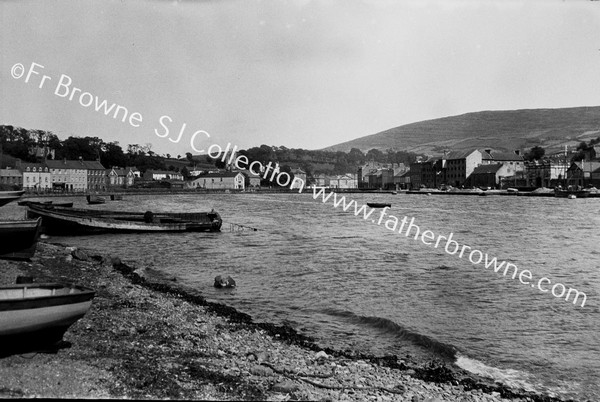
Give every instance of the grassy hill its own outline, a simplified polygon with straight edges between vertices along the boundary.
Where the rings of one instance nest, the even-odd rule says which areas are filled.
[[[347,152],[352,148],[358,148],[364,151],[374,148],[385,150],[389,148],[434,155],[443,153],[444,149],[455,150],[463,150],[475,148],[489,148],[501,151],[525,150],[537,145],[547,149],[547,154],[564,149],[564,146],[576,146],[582,141],[588,141],[600,135],[600,106],[554,109],[529,109],[506,111],[485,111],[435,119],[405,125],[329,147],[323,150],[343,151]]]

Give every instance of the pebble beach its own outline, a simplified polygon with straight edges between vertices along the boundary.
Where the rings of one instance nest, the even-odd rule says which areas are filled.
[[[177,280],[111,255],[99,255],[92,250],[80,250],[64,245],[40,242],[35,257],[30,261],[0,261],[0,284],[12,284],[19,275],[34,277],[35,282],[71,282],[89,287],[97,291],[91,309],[67,331],[61,343],[51,350],[39,350],[0,357],[0,398],[128,398],[151,399],[224,400],[412,401],[554,401],[558,399],[521,390],[513,390],[437,362],[416,362],[409,356],[370,356],[351,351],[320,349],[310,338],[297,334],[292,328],[253,322],[251,317],[221,304],[207,302],[202,296],[177,284]]]

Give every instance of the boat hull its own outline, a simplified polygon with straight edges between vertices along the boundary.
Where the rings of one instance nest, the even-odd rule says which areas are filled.
[[[387,203],[367,203],[367,207],[368,206],[372,208],[384,208],[386,207],[391,208],[391,204]]]
[[[555,190],[555,197],[562,198],[585,198],[589,197],[591,191],[587,190]],[[574,197],[571,196],[576,196]]]
[[[184,232],[219,231],[223,222],[218,213],[159,213],[147,215],[140,213],[113,211],[103,211],[68,208],[60,208],[49,206],[29,205],[28,217],[42,217],[42,232],[49,234],[69,234],[130,233],[155,232]]]
[[[79,286],[67,284],[20,284],[22,285],[0,286],[0,349],[4,351],[32,347],[53,345],[61,340],[66,330],[89,310],[95,294],[93,290]]]
[[[28,259],[34,256],[41,227],[41,218],[35,220],[23,221],[0,221],[0,258],[7,259]]]

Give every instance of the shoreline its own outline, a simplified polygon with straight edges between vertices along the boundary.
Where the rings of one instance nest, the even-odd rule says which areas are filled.
[[[63,340],[71,346],[48,353],[35,353],[31,358],[15,355],[0,359],[0,397],[79,397],[120,398],[248,400],[260,399],[279,400],[288,393],[292,399],[307,400],[387,400],[428,401],[460,400],[469,401],[561,401],[552,397],[509,388],[440,362],[416,362],[410,357],[387,356],[379,357],[357,352],[320,348],[312,338],[299,334],[292,327],[254,322],[250,316],[226,305],[208,301],[196,291],[178,284],[170,278],[122,261],[117,257],[97,255],[93,250],[74,250],[61,244],[40,242],[38,251],[31,262],[0,261],[2,283],[13,283],[16,275],[33,275],[37,281],[68,281],[92,287],[97,293],[90,311],[67,331]]]

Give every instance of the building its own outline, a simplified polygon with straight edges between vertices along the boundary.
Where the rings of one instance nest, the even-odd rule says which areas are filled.
[[[183,181],[185,179],[181,173],[173,171],[155,170],[147,170],[142,176],[144,180],[179,180]]]
[[[432,158],[421,163],[421,186],[428,188],[436,188],[440,186],[446,182],[444,176],[444,168],[445,160],[437,158]]]
[[[445,173],[445,177],[443,181],[448,185],[456,187],[460,187],[464,185],[467,179],[478,165],[482,164],[482,153],[478,150],[470,150],[468,151],[454,151],[444,155],[442,164],[440,167]]]
[[[567,162],[556,160],[542,160],[538,161],[525,162],[525,171],[524,173],[527,187],[534,187],[538,188],[543,187],[551,188],[560,185],[564,184],[566,178],[568,166]]]
[[[421,188],[423,184],[422,183],[422,162],[418,161],[420,162],[415,162],[410,164],[410,168],[408,172],[409,176],[410,184],[410,188],[415,190]]]
[[[195,178],[187,183],[187,188],[217,189],[228,189],[241,190],[245,189],[245,176],[240,172],[224,172],[222,173],[209,173]]]
[[[314,186],[319,187],[329,187],[330,183],[329,182],[329,177],[323,174],[318,174],[313,176]]]
[[[358,182],[356,176],[351,174],[347,174],[343,175],[330,176],[328,177],[329,183],[329,187],[333,189],[354,189],[358,187]]]
[[[245,169],[240,171],[245,177],[246,179],[246,187],[260,187],[260,184],[262,179],[260,175],[261,174],[256,174],[249,170]]]
[[[307,182],[307,177],[306,172],[299,168],[294,168],[296,169],[291,169],[291,172],[293,176],[291,186],[290,184],[290,189],[299,189],[304,186],[302,186],[298,181],[293,180],[293,179],[297,178],[306,184]]]
[[[504,163],[499,163],[495,164],[483,164],[475,168],[465,183],[470,186],[484,188],[500,188],[506,177],[512,177],[514,173],[511,166]]]
[[[590,185],[594,185],[595,181],[592,183],[594,177],[592,177],[592,173],[599,169],[600,169],[600,161],[580,161],[578,162],[573,162],[567,171],[567,184],[570,185],[582,186],[583,187]]]
[[[17,165],[22,174],[23,188],[25,190],[40,192],[52,191],[52,175],[47,165],[40,163],[26,163],[18,162]]]
[[[126,169],[118,168],[106,169],[106,183],[107,187],[111,188],[119,187],[124,188],[134,185],[135,175],[131,168],[124,168]]]
[[[20,170],[15,168],[8,167],[5,169],[0,169],[0,184],[11,186],[16,186],[22,189],[23,183],[23,176]]]
[[[80,161],[87,170],[87,187],[88,191],[102,191],[106,190],[106,168],[98,161],[84,161],[80,159]]]
[[[81,160],[70,160],[65,159],[61,160],[48,160],[45,162],[49,169],[52,176],[52,186],[53,190],[59,190],[73,192],[85,192],[87,189],[88,180],[87,173],[87,169]]]
[[[411,174],[410,170],[408,170],[403,173],[394,176],[394,182],[396,190],[401,189],[407,189],[411,187]]]

